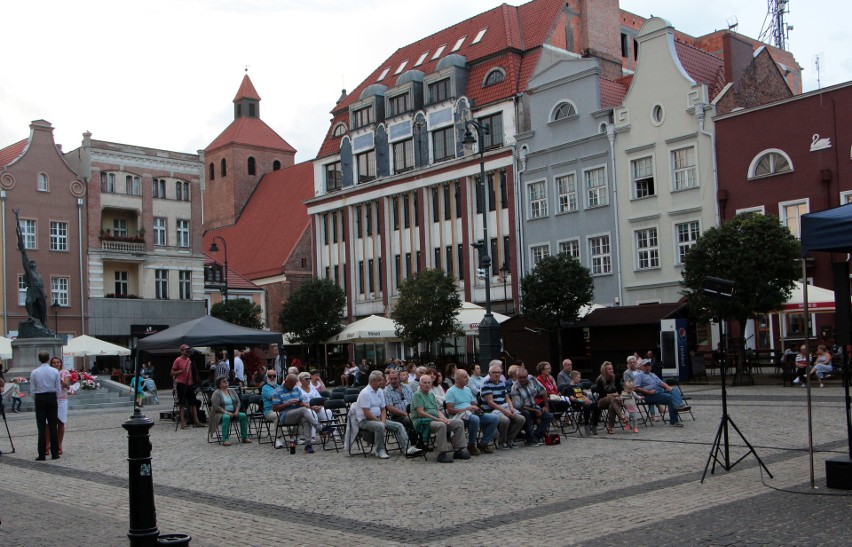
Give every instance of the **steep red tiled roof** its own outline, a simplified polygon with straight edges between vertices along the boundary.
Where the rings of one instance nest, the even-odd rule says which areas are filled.
[[[600,105],[601,109],[612,108],[621,104],[629,86],[629,80],[626,85],[620,82],[626,78],[619,79],[619,81],[612,81],[601,78],[600,81]]]
[[[29,139],[24,139],[0,150],[0,168],[7,166],[20,156],[23,152],[29,141]]]
[[[294,148],[290,145],[263,121],[258,118],[241,117],[234,120],[218,137],[205,148],[206,153],[228,145],[237,144],[277,149],[285,151],[295,152]]]
[[[683,67],[692,78],[700,84],[703,83],[708,85],[710,99],[714,98],[717,94],[725,85],[724,72],[724,61],[713,55],[684,43],[675,41],[675,46],[676,52]]]
[[[229,270],[234,269],[249,280],[253,280],[281,274],[283,267],[310,223],[304,200],[314,197],[313,176],[313,163],[303,162],[290,167],[266,174],[262,178],[236,223],[230,226],[206,232],[204,236],[204,248],[208,250],[214,235],[224,238],[228,249]]]
[[[231,258],[229,253],[229,265],[227,270],[228,288],[231,289],[239,289],[262,290],[262,289],[235,271],[231,267]],[[204,254],[205,256],[204,265],[208,266],[215,263],[223,266],[224,259],[222,255],[222,262],[213,257],[209,252],[205,251]]]
[[[339,121],[347,121],[345,114],[351,104],[359,100],[364,89],[377,82],[390,88],[395,86],[398,75],[394,74],[403,61],[408,61],[403,71],[415,69],[428,74],[434,73],[440,60],[453,53],[464,56],[471,68],[466,95],[472,99],[477,107],[499,100],[504,100],[525,89],[540,54],[540,47],[548,39],[559,12],[565,5],[564,0],[535,0],[517,7],[504,4],[458,23],[399,49],[380,65],[345,98],[332,109],[334,119],[332,126]],[[506,81],[483,90],[482,83],[489,69],[498,66],[506,71]],[[339,139],[329,132],[320,149],[318,157],[334,154],[339,148]],[[451,51],[461,37],[467,37],[458,52]],[[478,33],[484,28],[488,28],[480,42],[472,44]],[[446,47],[437,59],[431,58],[441,45]],[[421,65],[413,66],[424,52],[429,52]],[[379,80],[386,68],[390,70]]]
[[[245,74],[237,93],[232,102],[236,102],[242,99],[253,99],[259,101],[262,100],[254,87],[247,73]]]

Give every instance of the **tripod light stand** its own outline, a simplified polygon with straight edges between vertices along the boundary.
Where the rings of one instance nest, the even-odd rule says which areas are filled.
[[[728,334],[726,329],[722,311],[725,302],[732,300],[734,293],[734,281],[713,277],[707,277],[702,284],[702,291],[715,300],[717,316],[720,328],[722,362],[720,368],[722,395],[722,417],[701,478],[703,484],[709,466],[713,475],[717,464],[726,471],[730,470],[738,463],[752,453],[759,464],[769,476],[773,477],[752,446],[729,416],[727,409],[726,375],[728,344]],[[731,462],[729,442],[729,424],[749,449],[737,461]],[[710,468],[711,460],[713,464]]]

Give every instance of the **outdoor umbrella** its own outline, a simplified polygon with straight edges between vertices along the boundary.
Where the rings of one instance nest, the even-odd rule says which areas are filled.
[[[463,302],[462,307],[457,310],[456,317],[456,321],[461,327],[466,335],[476,335],[480,324],[485,314],[485,309],[478,305],[468,302]],[[508,321],[509,317],[499,313],[491,312],[498,324]]]
[[[81,335],[71,340],[63,348],[63,356],[82,357],[89,356],[112,355],[119,355],[121,356],[130,355],[131,351],[124,347],[114,344],[86,335]]]
[[[396,323],[391,319],[384,317],[374,315],[370,315],[369,317],[356,321],[345,326],[341,332],[325,341],[328,344],[361,343],[377,343],[400,340],[396,333]]]
[[[8,359],[12,357],[12,349],[11,344],[12,340],[8,338],[0,336],[0,358]]]

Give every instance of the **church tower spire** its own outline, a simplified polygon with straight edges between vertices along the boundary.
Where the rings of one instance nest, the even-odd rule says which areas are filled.
[[[236,120],[242,117],[255,118],[260,118],[259,103],[261,99],[254,87],[247,73],[246,72],[236,95],[233,100],[234,106],[234,119]]]

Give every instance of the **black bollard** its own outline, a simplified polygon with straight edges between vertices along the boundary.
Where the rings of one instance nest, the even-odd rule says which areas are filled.
[[[140,408],[136,408],[130,419],[123,423],[122,427],[128,431],[129,496],[129,509],[130,525],[128,533],[131,547],[155,547],[158,543],[159,532],[156,523],[156,518],[151,461],[151,445],[149,431],[155,422],[141,414]]]

